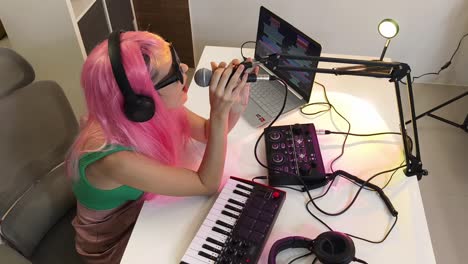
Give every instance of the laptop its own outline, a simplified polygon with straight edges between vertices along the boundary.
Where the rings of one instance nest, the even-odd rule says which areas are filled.
[[[321,45],[261,5],[260,11],[256,42],[255,55],[255,60],[275,53],[301,55],[314,56],[320,56],[322,48]],[[246,121],[254,127],[260,127],[269,123],[280,111],[283,103],[285,90],[283,84],[278,81],[260,81],[251,84],[250,98],[249,103],[243,115]],[[260,69],[259,74],[267,74],[274,75],[284,80],[288,85],[288,96],[285,108],[283,113],[293,110],[304,104],[308,103],[309,101],[315,76],[315,73],[274,70],[268,65],[260,64]],[[284,60],[280,63],[285,63],[292,66],[307,67],[317,67],[318,62],[313,62],[294,60]]]

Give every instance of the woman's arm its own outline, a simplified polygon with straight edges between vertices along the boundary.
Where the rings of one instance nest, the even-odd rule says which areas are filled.
[[[235,89],[239,86],[244,86],[248,77],[244,75],[241,82],[238,81],[244,67],[239,67],[231,79],[228,78],[233,70],[233,65],[225,68],[226,63],[221,63],[219,68],[214,71],[210,86],[210,124],[207,130],[207,144],[201,164],[197,171],[163,165],[156,161],[141,154],[125,151],[114,153],[90,165],[94,167],[93,171],[97,174],[109,177],[117,183],[130,186],[148,192],[166,195],[178,196],[195,195],[207,195],[217,192],[223,173],[225,163],[229,112],[234,102],[239,96],[240,89]]]
[[[239,85],[234,89],[238,90],[239,96],[234,98],[233,104],[230,110],[228,118],[228,134],[237,123],[240,117],[245,110],[247,106],[249,98],[250,89],[250,85],[245,82],[243,86]],[[190,125],[191,129],[191,137],[198,141],[206,143],[208,138],[207,139],[208,132],[210,125],[210,121],[194,113],[186,108],[186,110]],[[237,65],[241,62],[235,58],[230,65],[233,66]],[[213,72],[218,68],[217,64],[212,62],[211,65]],[[258,74],[258,66],[251,71],[255,74]],[[247,61],[253,61],[250,57]]]
[[[93,172],[100,175],[108,176],[114,181],[143,191],[165,195],[177,196],[208,195],[215,193],[219,186],[222,176],[225,162],[226,148],[226,133],[227,127],[225,122],[214,122],[218,124],[211,129],[203,159],[198,171],[164,165],[144,155],[138,153],[127,151],[123,151],[112,154],[90,165],[94,167]]]
[[[200,142],[206,143],[208,139],[208,132],[210,128],[210,119],[206,119],[200,116],[186,108],[188,118],[190,125],[191,133],[191,137]],[[230,111],[228,118],[228,134],[236,124],[240,117],[242,113]]]

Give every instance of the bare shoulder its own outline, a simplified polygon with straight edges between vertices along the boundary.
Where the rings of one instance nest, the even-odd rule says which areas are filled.
[[[102,189],[111,189],[119,187],[124,184],[119,181],[115,179],[116,174],[123,171],[127,171],[127,164],[132,163],[138,162],[138,158],[134,157],[140,155],[130,151],[123,150],[118,152],[112,153],[96,161],[89,165],[86,169],[86,173],[88,181],[95,187]]]

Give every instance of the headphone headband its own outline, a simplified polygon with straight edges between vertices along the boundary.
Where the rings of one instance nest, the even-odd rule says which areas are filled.
[[[355,260],[355,249],[354,244],[350,237],[343,233],[331,231],[320,234],[315,240],[313,240],[299,236],[286,237],[275,242],[271,247],[268,258],[268,264],[276,264],[276,257],[278,253],[289,248],[306,248],[316,255],[317,259],[324,264],[347,264],[354,260]]]
[[[115,31],[111,33],[108,39],[108,52],[114,76],[119,88],[123,94],[124,98],[134,98],[135,94],[132,89],[125,72],[122,61],[121,54],[120,39],[120,35],[122,31],[118,30],[120,31]]]
[[[126,116],[129,120],[136,122],[145,122],[151,119],[154,115],[155,111],[155,107],[153,99],[151,97],[138,94],[135,93],[132,88],[127,77],[122,61],[120,42],[120,35],[122,31],[118,30],[111,33],[108,38],[108,53],[110,60],[112,71],[118,87],[122,94],[124,99],[123,109]]]

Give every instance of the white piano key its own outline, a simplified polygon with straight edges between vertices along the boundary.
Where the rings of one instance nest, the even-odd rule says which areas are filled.
[[[220,229],[230,233],[232,230],[229,228],[222,226],[218,224],[214,221],[208,220],[210,221],[205,221],[206,226],[214,227],[218,227]]]
[[[202,239],[202,240],[206,240],[209,236],[210,237],[220,242],[220,243],[224,243],[225,242],[227,238],[226,239],[218,238],[214,236],[213,236],[210,234],[205,233],[201,233],[196,236],[196,237]]]
[[[202,225],[200,228],[201,231],[208,236],[212,236],[214,238],[218,238],[218,241],[221,241],[222,238],[222,241],[226,241],[228,237],[224,235],[214,231],[207,227]]]
[[[208,229],[202,225],[199,230],[195,236],[196,237],[198,237],[202,239],[206,239],[207,237],[211,237],[217,240],[222,243],[223,243],[227,240],[227,236],[223,236],[223,235]]]
[[[207,249],[203,248],[202,249],[202,245],[195,243],[194,243],[190,245],[190,249],[191,249],[198,252],[201,251],[205,252],[207,254],[216,258],[220,255],[219,254],[211,251]]]
[[[253,185],[238,181],[235,181],[236,184],[239,184],[244,186],[250,189],[252,189],[255,187]]]
[[[228,201],[229,200],[224,198],[226,197],[219,197],[218,199],[221,201],[223,201],[223,204],[227,205],[228,204],[240,210],[242,210],[244,207],[233,203]]]
[[[223,210],[228,212],[236,216],[239,216],[240,214],[241,213],[237,212],[231,210],[224,207],[224,205],[220,204],[216,204],[212,207],[215,208],[221,211]]]
[[[186,255],[190,256],[200,261],[205,264],[213,264],[216,262],[212,260],[202,256],[198,255],[198,251],[196,251],[192,249],[189,248],[186,253]]]
[[[234,226],[237,221],[236,219],[225,215],[221,214],[221,211],[217,210],[217,213],[214,213],[207,216],[207,219],[209,219],[212,221],[221,220],[226,223]]]
[[[193,241],[192,242],[192,243],[196,243],[202,246],[204,244],[208,245],[216,249],[221,251],[224,248],[220,246],[212,243],[208,241],[205,240],[207,239],[198,238],[200,237],[195,237]]]
[[[241,182],[230,182],[232,183],[225,185],[229,188],[235,188],[245,190],[243,189],[238,187],[238,185],[240,185],[246,187],[248,189],[249,189],[253,190],[253,186],[245,184]]]
[[[223,193],[218,196],[226,200],[228,200],[230,198],[234,200],[238,201],[242,203],[244,203],[246,202],[248,198],[234,193],[227,193],[223,194]]]
[[[230,186],[225,186],[224,189],[230,190],[232,191],[237,190],[243,192],[247,194],[251,194],[251,191],[246,190],[238,187],[234,185]]]
[[[222,234],[219,232],[211,229],[215,226],[207,225],[209,224],[204,224],[204,225],[207,229],[212,230],[210,231],[216,234],[225,235],[223,234]],[[228,233],[230,233],[229,231]],[[226,236],[228,236],[227,234]]]
[[[182,261],[187,263],[190,264],[204,264],[207,262],[204,262],[195,258],[192,258],[194,257],[187,255],[189,254],[185,254],[182,259]]]

